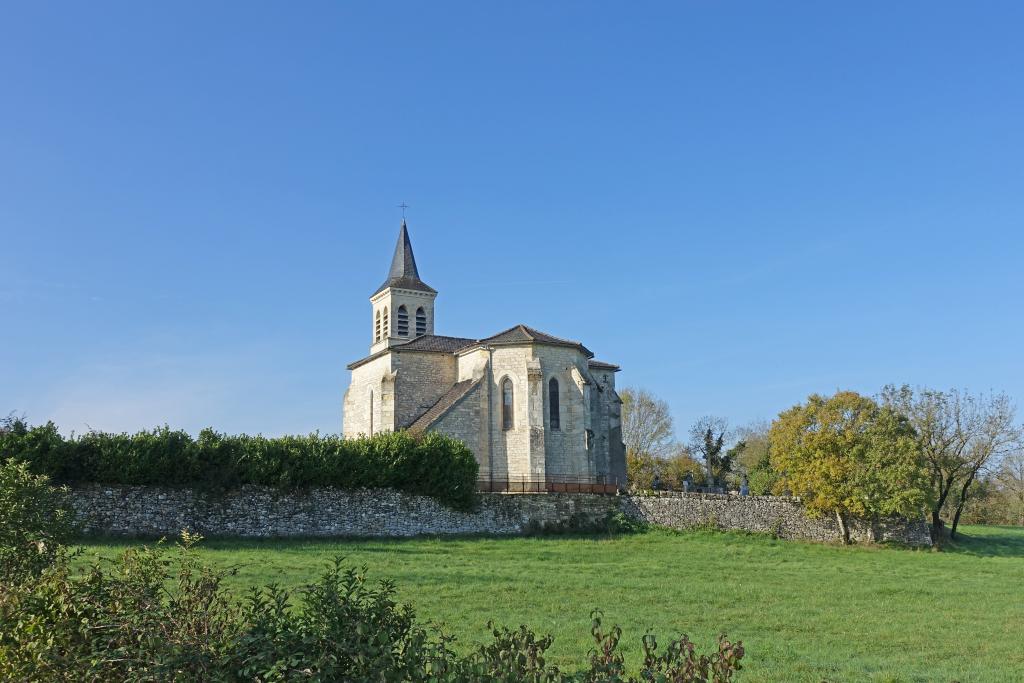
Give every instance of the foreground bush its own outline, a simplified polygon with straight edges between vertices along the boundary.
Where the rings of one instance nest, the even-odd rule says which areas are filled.
[[[592,616],[593,650],[578,672],[566,673],[546,664],[545,655],[553,638],[537,636],[525,626],[515,629],[490,627],[492,639],[464,656],[451,650],[452,638],[417,624],[412,608],[396,603],[394,586],[385,580],[371,587],[365,574],[335,561],[318,581],[295,594],[274,586],[254,590],[240,602],[220,584],[224,575],[200,564],[192,548],[196,539],[185,534],[176,555],[163,548],[127,550],[109,569],[98,564],[76,577],[62,558],[41,575],[0,589],[0,679],[62,681],[510,681],[729,681],[740,668],[744,648],[721,637],[716,653],[700,656],[685,635],[660,652],[653,634],[643,637],[644,661],[638,677],[628,675],[618,646],[622,632],[616,627],[604,632],[599,612]]]
[[[73,516],[67,502],[65,491],[51,486],[47,477],[30,473],[26,464],[12,460],[0,461],[0,584],[12,583],[37,575],[57,560],[61,545],[71,535]]]
[[[474,503],[478,464],[463,442],[432,432],[418,439],[404,432],[385,433],[366,438],[350,439],[316,434],[275,438],[243,435],[232,436],[205,429],[196,440],[185,432],[161,428],[129,435],[93,432],[64,439],[53,423],[31,427],[21,419],[9,418],[0,423],[0,459],[13,458],[27,463],[35,474],[45,474],[58,484],[97,483],[108,484],[186,486],[230,488],[249,483],[280,488],[330,486],[347,489],[368,488],[392,488],[411,493],[431,496],[457,509],[468,509]]]
[[[175,554],[162,547],[126,550],[109,568],[96,562],[81,574],[72,571],[68,555],[58,542],[66,530],[62,491],[48,485],[44,477],[30,474],[24,464],[10,461],[0,468],[0,520],[6,523],[0,536],[0,555],[12,568],[0,582],[0,680],[25,681],[466,681],[629,681],[617,649],[621,633],[617,627],[603,633],[599,613],[591,616],[595,647],[583,672],[569,675],[545,664],[545,653],[553,641],[550,636],[538,637],[524,626],[516,630],[492,627],[492,640],[464,657],[451,650],[452,638],[417,624],[412,607],[396,603],[394,585],[386,580],[371,587],[364,573],[335,560],[318,581],[295,593],[273,585],[254,589],[241,601],[221,585],[227,573],[200,564],[193,547],[200,538],[185,532]],[[644,638],[643,680],[688,681],[728,681],[739,668],[744,648],[721,637],[717,653],[699,657],[685,635],[660,653],[653,635]],[[22,558],[17,548],[30,547],[41,538],[53,549]]]

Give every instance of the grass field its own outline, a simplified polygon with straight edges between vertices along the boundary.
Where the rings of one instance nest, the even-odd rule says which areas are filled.
[[[721,630],[744,642],[748,653],[740,681],[1024,681],[1024,529],[968,526],[963,542],[944,552],[815,545],[740,534],[651,532],[613,538],[512,538],[321,541],[205,541],[203,559],[222,567],[238,567],[231,584],[238,587],[274,582],[296,586],[312,580],[332,557],[343,554],[352,564],[368,566],[372,575],[396,580],[401,598],[415,606],[421,619],[438,621],[465,643],[483,639],[488,618],[513,626],[524,623],[555,636],[551,659],[562,666],[583,660],[589,647],[589,612],[597,606],[624,629],[623,646],[635,662],[640,638],[649,627],[663,638],[683,632],[708,648]],[[124,542],[88,543],[85,557],[113,557]]]

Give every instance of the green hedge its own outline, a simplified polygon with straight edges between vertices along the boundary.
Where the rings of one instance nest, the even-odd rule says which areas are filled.
[[[284,489],[325,486],[347,489],[368,488],[388,488],[430,496],[457,509],[469,509],[474,502],[478,466],[473,455],[463,442],[432,432],[418,439],[404,432],[379,434],[372,437],[352,439],[317,434],[271,438],[261,436],[227,435],[205,428],[195,440],[188,433],[164,427],[132,434],[95,432],[64,438],[53,423],[32,427],[20,419],[9,418],[0,423],[0,460],[13,458],[27,462],[34,473],[45,474],[58,484],[96,483],[107,484],[181,486],[227,489],[250,483]]]

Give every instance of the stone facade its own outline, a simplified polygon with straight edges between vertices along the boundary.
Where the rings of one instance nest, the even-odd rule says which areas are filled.
[[[175,536],[184,528],[213,537],[342,537],[349,536],[404,537],[420,535],[476,534],[515,535],[537,527],[575,523],[599,523],[612,513],[621,512],[632,519],[678,529],[707,525],[730,529],[772,533],[785,538],[827,542],[837,541],[841,536],[834,520],[809,518],[797,499],[699,494],[675,494],[640,496],[611,496],[565,493],[531,494],[481,494],[478,510],[459,513],[432,499],[388,490],[347,491],[329,488],[290,492],[251,486],[223,493],[207,493],[186,489],[90,485],[72,489],[72,505],[86,534],[125,536]],[[921,546],[930,545],[927,523],[921,521],[891,520],[873,531],[863,525],[853,525],[853,538],[858,541],[885,540]]]
[[[474,453],[480,466],[480,476],[492,488],[504,481],[572,481],[626,484],[625,451],[621,436],[621,403],[615,389],[617,366],[593,360],[593,354],[579,342],[558,338],[522,325],[483,339],[438,336],[433,334],[435,291],[420,280],[404,220],[387,281],[371,296],[372,340],[370,355],[348,366],[353,375],[344,399],[343,432],[346,438],[404,429],[416,432],[437,431],[463,440]],[[428,318],[418,327],[408,317],[410,311],[422,311]],[[507,415],[503,402],[505,395],[511,398],[511,415]],[[400,326],[395,310],[405,310]]]

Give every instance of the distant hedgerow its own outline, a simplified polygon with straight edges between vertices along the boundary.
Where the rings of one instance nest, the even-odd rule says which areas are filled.
[[[348,489],[389,488],[433,497],[457,509],[469,509],[474,502],[478,466],[472,452],[461,441],[433,432],[417,438],[403,431],[353,439],[317,434],[277,437],[222,434],[206,428],[194,439],[186,432],[163,427],[131,434],[92,431],[65,439],[52,422],[32,427],[22,419],[10,417],[0,422],[0,460],[11,458],[27,463],[34,473],[47,475],[56,484],[98,483],[102,484],[183,486],[228,489],[250,484],[286,489],[320,486]]]

